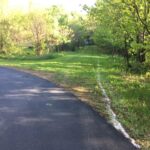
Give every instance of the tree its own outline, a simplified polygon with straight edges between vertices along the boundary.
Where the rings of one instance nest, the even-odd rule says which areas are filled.
[[[138,62],[141,63],[145,62],[146,60],[145,56],[148,51],[150,42],[149,37],[149,29],[150,25],[149,2],[148,0],[136,0],[138,1],[132,0],[109,0],[105,1],[97,0],[96,5],[90,9],[89,14],[90,19],[94,22],[95,26],[94,33],[94,38],[97,45],[106,47],[106,46],[110,45],[109,50],[111,47],[112,51],[118,49],[119,53],[123,54],[126,59],[127,65],[129,67],[131,67],[130,60],[131,57],[135,57]]]
[[[56,47],[57,51],[62,50],[64,50],[65,49],[67,44],[70,43],[72,36],[72,30],[69,26],[69,16],[64,10],[62,7],[60,7],[53,5],[55,6],[53,6],[49,9],[47,13],[48,13],[48,17],[47,18],[49,26],[49,28],[51,28],[49,32],[49,44]]]
[[[0,52],[2,53],[6,53],[7,52],[6,48],[8,47],[10,40],[10,35],[9,37],[10,33],[10,25],[9,20],[3,18],[1,19],[0,20]]]
[[[46,34],[47,34],[46,31],[47,26],[46,21],[44,18],[44,16],[41,12],[37,13],[37,12],[35,13],[30,13],[29,16],[29,28],[32,34],[33,41],[35,44],[35,50],[37,55],[41,55],[44,49],[45,44]]]
[[[150,1],[148,0],[130,0],[125,1],[123,0],[123,3],[126,4],[127,7],[130,12],[134,18],[136,23],[138,27],[136,33],[136,40],[134,44],[133,43],[133,48],[136,49],[137,49],[137,60],[141,63],[145,62],[145,56],[147,52],[147,45],[149,44],[150,28]]]
[[[71,40],[72,44],[73,47],[71,48],[75,49],[75,47],[79,47],[78,48],[83,45],[85,36],[86,36],[87,31],[85,25],[85,18],[84,18],[80,15],[76,13],[72,13],[71,15],[71,19],[69,23],[69,26],[73,32],[73,35]]]

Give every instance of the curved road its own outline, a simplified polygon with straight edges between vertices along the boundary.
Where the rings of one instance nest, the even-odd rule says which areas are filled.
[[[89,107],[81,102],[72,94],[68,92],[63,89],[58,87],[54,84],[45,80],[31,75],[26,73],[21,72],[11,69],[1,67],[0,70],[0,149],[3,150],[135,150],[136,148],[132,146],[132,144],[110,125],[101,117]]]

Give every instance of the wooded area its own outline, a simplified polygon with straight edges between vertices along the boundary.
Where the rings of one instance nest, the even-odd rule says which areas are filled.
[[[94,8],[90,9],[89,14],[91,18],[94,23],[93,28],[94,26],[94,37],[96,44],[108,49],[111,50],[111,53],[117,53],[122,54],[125,58],[127,67],[132,69],[137,72],[144,67],[143,66],[142,64],[148,62],[150,59],[149,55],[150,47],[150,1],[148,0],[111,0],[103,1],[99,0]],[[135,61],[137,66],[135,68]]]
[[[1,3],[0,29],[0,49],[1,53],[10,54],[17,53],[21,52],[22,48],[26,48],[35,49],[37,55],[41,55],[53,51],[70,50],[74,51],[78,47],[86,45],[95,44],[99,47],[103,48],[107,53],[114,54],[119,54],[125,57],[127,69],[132,70],[136,72],[147,71],[148,64],[147,64],[150,58],[150,17],[150,2],[147,0],[126,0],[128,1],[120,0],[106,0],[108,1],[97,0],[96,5],[90,8],[86,5],[82,8],[87,12],[87,15],[82,15],[74,12],[68,13],[62,8],[58,6],[53,6],[47,10],[39,11],[35,11],[30,8],[28,13],[15,12],[7,13],[5,11],[5,7],[7,4],[6,0]]]

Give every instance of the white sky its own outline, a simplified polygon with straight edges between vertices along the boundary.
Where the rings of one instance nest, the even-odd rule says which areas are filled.
[[[32,5],[33,8],[47,8],[51,6],[52,5],[58,5],[63,6],[66,10],[71,11],[76,11],[80,12],[82,10],[81,5],[84,5],[85,4],[89,6],[94,5],[95,1],[96,0],[32,0]],[[9,0],[9,9],[17,9],[27,11],[29,7],[29,1],[31,1],[31,0]]]

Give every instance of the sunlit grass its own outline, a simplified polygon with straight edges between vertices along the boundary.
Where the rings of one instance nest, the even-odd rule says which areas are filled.
[[[98,88],[97,83],[96,74],[97,72],[100,76],[101,81],[107,92],[109,96],[112,100],[112,107],[117,114],[119,119],[134,138],[138,139],[142,143],[145,141],[150,141],[150,128],[149,130],[150,124],[150,79],[145,77],[144,75],[134,75],[124,72],[122,66],[123,58],[116,56],[113,57],[108,55],[100,54],[88,54],[78,52],[74,53],[69,52],[67,53],[53,54],[48,56],[35,58],[31,59],[26,58],[20,59],[21,58],[11,59],[0,59],[0,65],[5,66],[12,66],[30,69],[34,70],[38,70],[55,73],[55,78],[57,82],[61,83],[65,82],[68,86],[77,87],[83,91],[87,91],[84,89],[90,89],[91,92],[96,94],[99,92],[98,96],[102,95],[101,94]],[[93,102],[96,101],[96,105],[101,102],[101,98],[97,98],[96,100],[92,99]],[[102,112],[103,108],[98,106],[99,112]],[[150,144],[150,142],[146,142],[149,144]]]

